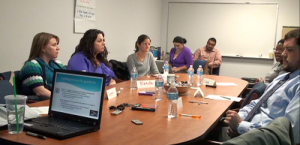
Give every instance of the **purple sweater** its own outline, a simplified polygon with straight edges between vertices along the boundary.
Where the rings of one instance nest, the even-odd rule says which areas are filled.
[[[184,46],[183,50],[180,52],[176,59],[173,59],[175,54],[176,49],[174,48],[171,49],[170,54],[170,61],[169,59],[170,65],[171,63],[173,67],[180,67],[185,65],[188,69],[190,66],[191,65],[193,65],[193,59],[192,54],[189,48],[188,48]]]
[[[107,66],[102,62],[101,61],[101,66],[99,66],[95,69],[90,60],[81,52],[78,52],[72,56],[68,63],[67,69],[70,70],[82,71],[85,70],[86,72],[90,72],[104,74],[106,75],[106,80],[105,85],[108,86],[112,78],[114,78],[114,72]]]

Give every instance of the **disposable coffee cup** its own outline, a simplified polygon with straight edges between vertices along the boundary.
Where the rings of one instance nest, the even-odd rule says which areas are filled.
[[[20,95],[15,95],[17,96],[12,95],[8,95],[4,97],[4,98],[6,102],[7,118],[8,128],[9,134],[18,134],[23,132],[24,119],[25,113],[25,108],[27,97],[28,96]]]

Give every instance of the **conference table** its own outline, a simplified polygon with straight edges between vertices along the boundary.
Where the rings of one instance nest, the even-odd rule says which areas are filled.
[[[182,99],[183,107],[178,109],[178,114],[181,113],[196,115],[201,115],[201,119],[182,116],[178,116],[175,118],[167,118],[167,101],[166,92],[164,89],[164,97],[162,101],[156,102],[153,96],[138,95],[138,91],[149,90],[155,90],[155,87],[151,88],[134,90],[130,90],[130,81],[126,81],[110,86],[106,87],[106,90],[115,87],[117,91],[121,91],[118,96],[108,100],[104,100],[103,105],[102,116],[100,130],[95,132],[90,133],[63,140],[57,140],[52,138],[42,139],[26,135],[25,132],[17,135],[10,135],[7,130],[0,131],[0,138],[16,142],[28,144],[59,145],[69,144],[70,145],[82,144],[86,145],[93,144],[153,144],[161,145],[170,144],[191,144],[203,140],[216,125],[220,119],[233,103],[233,101],[227,100],[219,100],[205,99],[204,97],[209,94],[219,95],[234,96],[238,97],[248,85],[246,81],[236,78],[222,76],[204,75],[204,78],[212,79],[218,82],[234,83],[237,86],[218,86],[215,88],[207,87],[203,85],[200,86],[205,96],[203,97],[194,97],[194,92],[197,90],[191,89],[185,94],[179,95]],[[155,104],[159,106],[155,112],[151,112],[131,110],[131,107],[126,107],[120,115],[111,115],[112,110],[109,110],[109,106],[116,106],[123,103],[136,104],[136,103]],[[47,106],[49,105],[49,100],[36,103],[28,104],[30,107]],[[187,74],[176,74],[178,81],[187,81]],[[154,80],[156,77],[150,76],[139,77],[138,80]],[[143,125],[136,125],[131,122],[132,119],[137,119],[143,122]],[[204,101],[209,103],[207,104],[189,103],[189,101]],[[196,81],[196,74],[193,80]]]

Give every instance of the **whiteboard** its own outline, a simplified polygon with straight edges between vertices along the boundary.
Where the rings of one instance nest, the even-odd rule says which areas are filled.
[[[169,2],[168,5],[169,10],[168,15],[167,44],[166,44],[168,52],[173,46],[173,37],[180,36],[187,39],[187,43],[185,45],[194,53],[196,49],[206,45],[207,41],[210,37],[215,37],[217,41],[215,48],[219,49],[223,56],[241,56],[258,58],[262,53],[262,58],[268,58],[270,53],[276,45],[276,33],[278,14],[278,3],[219,3],[197,2]]]

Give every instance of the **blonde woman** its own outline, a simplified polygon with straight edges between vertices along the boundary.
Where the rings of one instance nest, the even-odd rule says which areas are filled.
[[[29,100],[39,101],[49,99],[51,95],[51,91],[53,76],[54,69],[65,69],[62,63],[55,59],[58,57],[58,53],[60,49],[58,45],[59,43],[59,38],[55,35],[43,32],[42,32],[35,35],[32,42],[30,53],[28,60],[24,64],[20,72],[19,77],[22,83],[21,93],[27,95]]]

